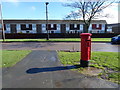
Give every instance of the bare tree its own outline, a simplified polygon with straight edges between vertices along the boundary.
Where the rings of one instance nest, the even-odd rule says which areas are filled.
[[[114,0],[77,0],[71,3],[68,3],[64,4],[64,6],[69,7],[76,9],[78,9],[76,11],[72,11],[72,12],[64,18],[69,19],[76,19],[74,20],[82,18],[83,19],[85,28],[84,33],[87,33],[91,22],[94,18],[95,19],[102,17],[108,17],[109,15],[110,14],[102,15],[102,13],[103,9],[107,8],[109,6],[114,2],[116,1]]]

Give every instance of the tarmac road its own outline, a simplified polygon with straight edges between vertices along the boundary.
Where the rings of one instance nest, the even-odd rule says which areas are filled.
[[[81,51],[80,47],[80,43],[78,42],[12,42],[8,43],[2,43],[2,49],[5,50],[64,50],[77,51]],[[118,52],[120,47],[120,45],[113,45],[109,43],[92,43],[92,51],[98,51],[113,52]]]

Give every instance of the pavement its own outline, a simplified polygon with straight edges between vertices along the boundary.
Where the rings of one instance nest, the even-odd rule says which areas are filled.
[[[25,57],[22,61],[18,62],[15,66],[8,68],[3,68],[2,78],[3,82],[2,83],[3,88],[85,88],[117,88],[118,86],[117,84],[107,81],[100,79],[99,79],[96,77],[90,76],[86,76],[78,72],[70,70],[70,69],[77,68],[74,66],[63,66],[58,58],[57,53],[56,51],[46,50],[47,51],[41,50],[33,50],[30,54]]]
[[[71,51],[81,51],[80,46],[81,43],[79,42],[12,42],[8,43],[8,42],[6,43],[2,43],[2,50],[62,50],[66,51],[64,50]],[[118,50],[120,47],[120,45],[113,45],[109,43],[94,43],[93,41],[92,46],[92,51],[97,51],[112,52],[117,52],[120,50]]]

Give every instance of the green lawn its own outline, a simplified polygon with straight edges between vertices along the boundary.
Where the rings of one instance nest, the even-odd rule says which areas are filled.
[[[48,41],[52,41],[56,42],[57,40],[57,42],[62,41],[80,41],[80,38],[65,38],[51,39],[50,37],[50,40],[42,39],[5,39],[5,41],[16,42],[16,41],[19,42],[25,41],[23,42],[30,41],[44,41],[42,42]],[[111,40],[111,38],[92,38],[92,41],[105,41],[110,42]],[[3,41],[2,38],[0,41]]]
[[[98,77],[102,78],[104,75],[105,79],[106,79],[120,84],[119,80],[118,82],[118,77],[120,77],[120,66],[117,64],[119,63],[118,52],[92,52],[90,63],[90,66],[93,67],[99,68],[103,70],[98,76]],[[80,63],[80,52],[58,52],[58,54],[59,58],[62,63],[62,64],[67,65],[75,65]],[[76,70],[80,71],[81,69],[79,68]]]
[[[21,60],[32,51],[28,50],[3,50],[2,53],[2,65],[0,65],[0,67],[10,67],[14,65]]]

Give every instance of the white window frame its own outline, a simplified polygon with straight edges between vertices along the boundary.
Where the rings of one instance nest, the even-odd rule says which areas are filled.
[[[99,24],[96,24],[96,28],[99,28]]]
[[[51,28],[55,27],[54,26],[54,24],[51,24]]]
[[[74,28],[77,28],[77,24],[74,24]]]
[[[29,24],[26,24],[26,28],[29,28]]]

